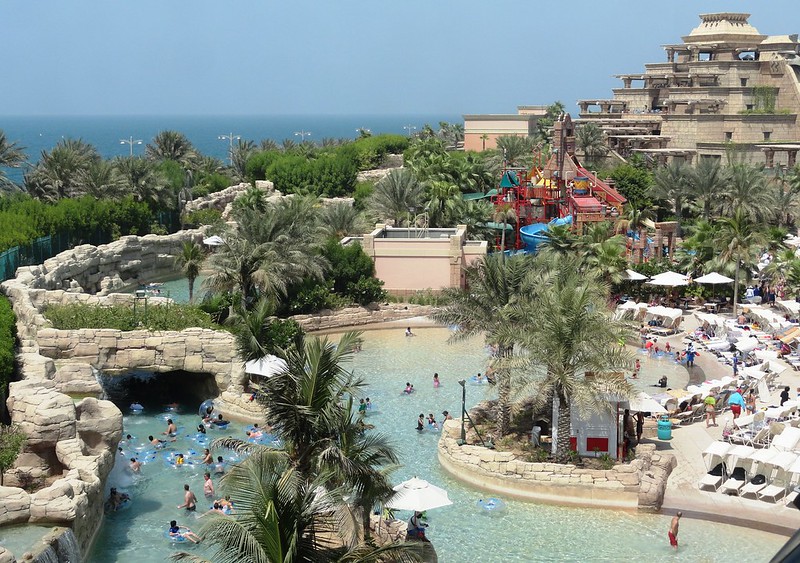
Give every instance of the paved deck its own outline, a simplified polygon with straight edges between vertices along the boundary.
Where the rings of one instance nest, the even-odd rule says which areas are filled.
[[[701,454],[712,441],[722,440],[722,430],[726,423],[732,420],[731,412],[727,412],[717,417],[718,426],[706,428],[705,420],[673,428],[672,439],[668,441],[642,439],[643,443],[654,442],[659,450],[668,451],[676,456],[677,466],[669,477],[662,509],[666,514],[682,510],[685,516],[702,518],[790,535],[800,528],[800,509],[788,508],[780,501],[777,505],[765,502],[699,490],[697,484],[706,471]],[[717,357],[698,348],[701,352],[690,372],[690,385],[732,374],[732,368],[717,361]],[[684,332],[666,338],[675,349],[683,349],[682,339],[699,325],[690,311],[684,315],[683,326]],[[779,389],[785,384],[795,390],[800,384],[800,372],[795,371],[786,363],[787,370],[779,377]],[[779,390],[772,392],[770,405],[779,405]],[[758,408],[769,406],[759,400]]]

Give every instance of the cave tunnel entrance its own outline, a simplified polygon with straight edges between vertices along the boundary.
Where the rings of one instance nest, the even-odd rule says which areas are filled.
[[[161,373],[132,371],[124,374],[101,374],[100,380],[107,398],[116,404],[123,412],[127,412],[131,403],[138,402],[148,409],[160,409],[175,402],[186,410],[196,410],[204,400],[217,397],[220,393],[214,374],[179,371],[173,371]]]

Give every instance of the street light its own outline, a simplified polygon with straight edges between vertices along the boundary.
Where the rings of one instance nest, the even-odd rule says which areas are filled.
[[[461,422],[461,429],[459,445],[463,445],[466,444],[466,431],[465,426],[466,410],[465,406],[466,400],[466,379],[462,379],[457,382],[462,388],[462,399]]]
[[[242,139],[240,135],[236,135],[232,133],[220,135],[218,137],[219,140],[229,140],[229,158],[230,164],[232,167],[233,145],[233,141]]]
[[[412,135],[413,131],[414,131],[418,128],[410,124],[403,126],[404,131],[405,130],[406,130],[409,137]]]
[[[130,148],[130,155],[132,158],[133,154],[133,146],[136,145],[140,145],[142,144],[142,140],[136,140],[131,136],[130,135],[129,139],[122,139],[120,140],[120,144],[128,144]]]
[[[309,131],[301,130],[293,133],[295,136],[299,136],[301,139],[301,143],[305,141],[305,137],[308,136],[310,137],[313,134]]]

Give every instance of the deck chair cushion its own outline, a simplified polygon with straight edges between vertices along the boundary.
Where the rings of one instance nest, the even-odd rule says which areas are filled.
[[[736,467],[731,474],[730,478],[736,480],[744,481],[746,477],[745,469],[742,467]]]
[[[751,484],[757,485],[761,485],[765,483],[766,479],[765,475],[761,474],[756,474],[750,481]]]
[[[711,469],[708,473],[709,474],[715,476],[722,476],[725,472],[726,474],[726,468],[724,463],[719,463]]]

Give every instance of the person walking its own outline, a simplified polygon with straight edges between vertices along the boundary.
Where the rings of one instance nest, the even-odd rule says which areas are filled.
[[[744,400],[741,394],[741,389],[736,389],[730,396],[728,399],[728,404],[731,408],[734,420],[740,416],[745,405]]]
[[[679,522],[682,516],[682,512],[678,511],[675,517],[671,520],[668,536],[671,545],[676,551],[678,547],[678,543],[677,538],[679,530]]]
[[[706,425],[707,429],[710,425],[717,426],[715,418],[716,414],[716,398],[710,394],[704,399],[706,418]]]

